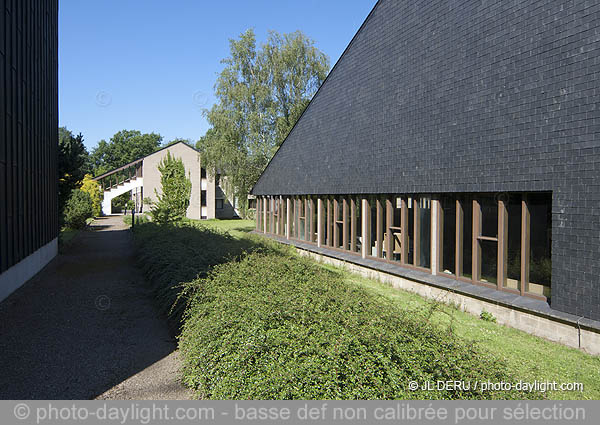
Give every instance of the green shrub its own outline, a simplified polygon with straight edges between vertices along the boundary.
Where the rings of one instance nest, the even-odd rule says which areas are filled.
[[[506,364],[478,347],[459,338],[451,332],[432,325],[425,316],[400,309],[386,299],[347,283],[342,274],[330,271],[309,260],[290,255],[279,255],[269,252],[255,252],[235,261],[216,266],[206,277],[197,279],[186,285],[185,293],[189,300],[179,344],[184,364],[184,382],[198,391],[200,397],[214,399],[373,399],[440,398],[447,399],[470,398],[539,398],[540,394],[511,391],[483,392],[476,388],[460,390],[408,391],[408,382],[447,381],[511,381]],[[180,258],[192,253],[182,252]]]
[[[496,322],[496,318],[494,317],[492,313],[485,311],[487,310],[482,310],[480,314],[480,319],[482,319],[482,320],[495,323]]]
[[[234,238],[228,233],[209,228],[195,222],[185,220],[171,225],[158,225],[154,222],[136,223],[135,230],[135,244],[138,262],[150,282],[161,312],[167,315],[171,331],[178,335],[185,302],[175,303],[183,288],[183,284],[200,277],[204,277],[213,266],[236,257],[245,251],[268,250],[272,252],[288,252],[289,248],[257,236],[240,239]],[[128,223],[132,223],[130,217]]]
[[[167,151],[167,156],[162,159],[158,166],[158,168],[161,173],[161,186],[162,194],[155,189],[157,198],[157,202],[152,205],[151,214],[154,222],[164,224],[179,220],[185,217],[187,209],[189,205],[191,192],[191,180],[186,177],[184,165],[181,159],[176,159]]]
[[[65,206],[64,213],[64,221],[67,226],[74,229],[80,229],[86,226],[86,220],[91,217],[93,217],[93,208],[92,199],[88,193],[76,188],[71,194]]]

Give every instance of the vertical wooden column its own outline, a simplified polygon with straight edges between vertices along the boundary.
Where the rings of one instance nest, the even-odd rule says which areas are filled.
[[[472,281],[479,281],[481,278],[481,247],[478,238],[481,233],[481,210],[479,202],[477,200],[473,200],[473,205],[472,218],[473,222],[472,241]]]
[[[376,258],[383,258],[383,237],[384,233],[383,222],[383,209],[381,199],[377,197],[376,202],[376,239],[377,237],[376,244]]]
[[[401,260],[402,264],[408,264],[409,241],[408,219],[408,205],[406,197],[402,197],[401,200]]]
[[[316,224],[314,219],[315,203],[314,199],[312,197],[309,199],[310,213],[310,242],[315,242],[314,237],[316,228]]]
[[[327,199],[327,239],[326,243],[329,247],[333,245],[333,238],[331,222],[332,222],[332,213],[331,209],[332,205],[331,199]]]
[[[323,211],[324,213],[323,201],[320,196],[317,200],[317,246],[320,247],[323,245],[324,229],[324,222]]]
[[[362,246],[362,257],[365,258],[371,254],[371,245],[370,224],[371,214],[369,202],[366,198],[361,198],[362,226],[362,237],[363,241]]]
[[[263,199],[263,232],[266,233],[267,233],[267,204],[268,200],[265,196]]]
[[[529,292],[530,256],[530,213],[526,195],[523,195],[522,203],[521,232],[521,295],[524,295],[525,292]]]
[[[310,242],[310,222],[311,218],[308,214],[312,211],[309,211],[309,202],[308,197],[305,197],[303,201],[304,205],[304,210],[305,238],[304,238],[306,242]]]
[[[290,239],[291,235],[292,219],[292,207],[291,209],[292,202],[290,197],[286,197],[285,201],[286,203],[286,239]]]
[[[357,227],[356,224],[356,198],[352,197],[350,200],[350,251],[356,252]]]
[[[343,201],[342,211],[343,213],[343,223],[342,227],[343,231],[342,243],[343,247],[344,250],[348,250],[348,234],[349,228],[348,223],[349,225],[348,218],[348,202],[347,198],[344,198]]]
[[[463,250],[464,232],[463,234],[464,226],[464,212],[462,204],[460,200],[456,200],[456,244],[455,248],[456,252],[455,257],[455,268],[456,276],[462,276],[463,272]]]
[[[443,238],[443,211],[440,199],[436,197],[431,199],[431,228],[430,235],[431,263],[430,265],[432,274],[436,276],[442,267],[443,255],[443,251],[441,248],[440,243]]]
[[[499,290],[506,286],[507,272],[508,244],[508,213],[507,204],[508,200],[498,200],[498,236],[497,249],[498,253],[497,260],[497,286]]]
[[[257,197],[256,200],[257,204],[256,209],[256,215],[255,220],[256,222],[255,229],[257,232],[260,231],[260,218],[261,220],[260,211],[261,202],[260,197]]]
[[[332,245],[337,248],[338,246],[339,248],[339,229],[337,223],[339,220],[339,202],[337,198],[333,198],[333,216],[332,220],[333,226],[333,241]]]

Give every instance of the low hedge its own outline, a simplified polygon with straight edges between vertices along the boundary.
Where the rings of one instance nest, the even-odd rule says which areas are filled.
[[[161,225],[146,221],[134,226],[134,237],[137,261],[149,281],[161,312],[168,317],[170,329],[174,335],[178,335],[185,304],[184,300],[178,301],[185,283],[206,275],[210,268],[217,264],[234,259],[242,253],[260,250],[272,252],[285,252],[284,248],[257,236],[241,239],[232,237],[229,233],[212,229],[191,221],[185,221],[167,225]]]
[[[189,301],[179,342],[184,364],[184,382],[198,391],[200,397],[214,399],[426,399],[542,398],[542,394],[513,391],[483,391],[474,382],[516,381],[507,371],[507,365],[480,347],[459,338],[451,332],[429,323],[426,315],[403,310],[388,301],[346,281],[341,273],[330,271],[309,260],[290,255],[279,255],[268,252],[254,252],[240,259],[216,266],[207,276],[193,280],[185,288]],[[223,252],[194,252],[182,251],[167,270],[164,264],[155,266],[162,274],[177,274],[191,266],[186,258],[200,256],[206,265]],[[471,389],[408,391],[410,380],[420,383],[443,381],[471,381]]]

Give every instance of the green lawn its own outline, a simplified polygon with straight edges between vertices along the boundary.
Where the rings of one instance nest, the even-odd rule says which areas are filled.
[[[452,307],[433,302],[410,292],[394,289],[388,285],[344,271],[348,285],[358,285],[405,308],[425,312],[433,310],[430,320],[446,327],[451,326],[455,333],[467,339],[475,341],[493,353],[505,359],[514,371],[514,376],[525,382],[538,381],[564,383],[579,382],[584,384],[584,392],[549,391],[547,396],[552,399],[600,399],[600,357],[588,355],[581,351],[539,338],[518,330],[483,320]],[[235,238],[243,238],[256,226],[252,220],[210,220],[201,222],[211,228],[229,231]],[[323,268],[341,270],[332,266],[322,265]]]

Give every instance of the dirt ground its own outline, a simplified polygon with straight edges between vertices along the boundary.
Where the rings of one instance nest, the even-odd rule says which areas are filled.
[[[178,380],[179,360],[175,341],[170,337],[165,319],[159,316],[141,271],[136,267],[133,254],[131,234],[119,215],[97,219],[88,230],[82,232],[43,270],[0,304],[0,399],[188,399],[193,395]]]

